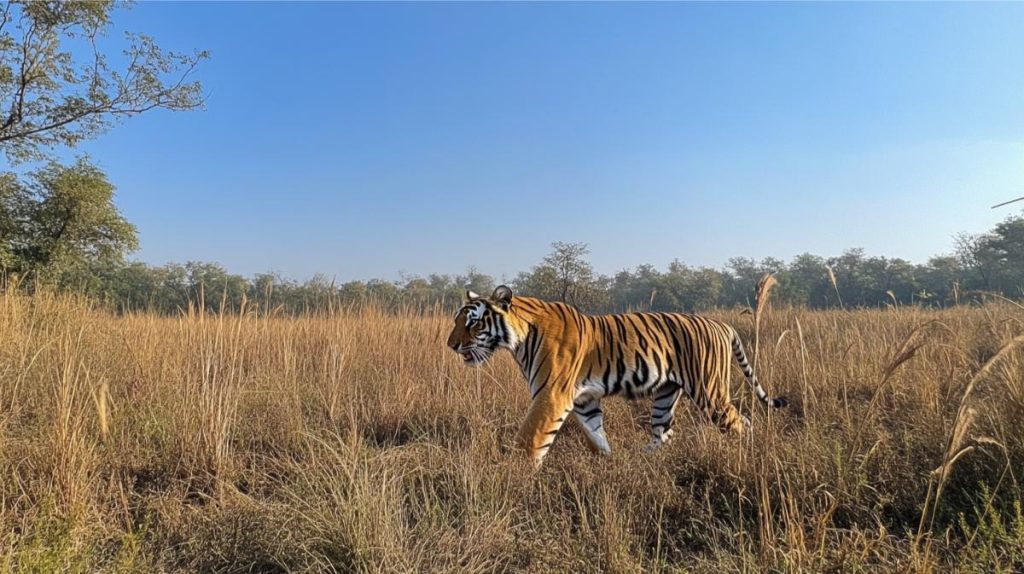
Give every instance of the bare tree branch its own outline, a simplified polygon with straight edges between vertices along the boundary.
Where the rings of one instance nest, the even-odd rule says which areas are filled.
[[[993,209],[1007,205],[1013,203],[1024,200],[1024,197],[1020,197],[1015,199],[1014,199],[997,204],[991,207]]]

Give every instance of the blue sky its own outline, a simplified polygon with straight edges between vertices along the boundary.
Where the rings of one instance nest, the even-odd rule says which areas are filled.
[[[118,186],[118,205],[140,231],[139,259],[150,263],[208,259],[244,275],[271,269],[302,280],[320,271],[339,280],[462,271],[470,264],[500,279],[540,261],[552,241],[586,241],[597,271],[608,273],[647,262],[663,268],[674,257],[693,265],[721,266],[732,255],[787,258],[806,251],[828,256],[851,246],[919,262],[950,249],[954,232],[981,232],[1018,209],[989,207],[1024,192],[1024,4],[503,4],[141,3],[115,17],[117,28],[150,33],[168,50],[210,49],[212,56],[199,73],[209,97],[205,112],[154,112],[128,121],[83,147]]]

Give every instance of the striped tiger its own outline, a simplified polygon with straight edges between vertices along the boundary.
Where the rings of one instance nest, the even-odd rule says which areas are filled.
[[[513,295],[509,286],[499,286],[488,299],[468,291],[466,303],[457,311],[447,344],[469,365],[483,364],[500,348],[510,350],[528,383],[532,399],[528,414],[518,433],[517,444],[526,450],[534,463],[539,466],[570,412],[582,427],[592,450],[607,455],[611,450],[605,432],[601,398],[618,394],[630,398],[653,396],[650,422],[652,438],[646,449],[651,451],[667,443],[672,435],[674,411],[683,393],[723,432],[738,433],[751,423],[730,402],[729,367],[735,359],[759,399],[769,407],[778,408],[787,405],[784,397],[771,398],[757,381],[736,331],[727,324],[697,315],[674,313],[634,313],[594,316],[583,313],[566,304]]]

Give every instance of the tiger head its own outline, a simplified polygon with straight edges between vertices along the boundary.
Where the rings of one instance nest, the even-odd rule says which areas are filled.
[[[461,355],[466,365],[476,365],[484,363],[501,347],[513,349],[518,339],[515,331],[510,325],[509,317],[512,304],[512,290],[503,285],[495,289],[490,298],[484,298],[471,291],[466,292],[467,300],[454,316],[454,325],[447,342],[448,346]]]

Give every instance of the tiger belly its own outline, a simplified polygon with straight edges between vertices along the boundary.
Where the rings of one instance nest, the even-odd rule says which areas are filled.
[[[577,386],[577,397],[583,397],[596,398],[619,395],[631,400],[651,396],[666,384],[676,382],[671,374],[651,367],[645,362],[639,362],[638,368],[618,373],[610,369],[606,370],[605,374],[599,377],[595,376],[580,382]]]

